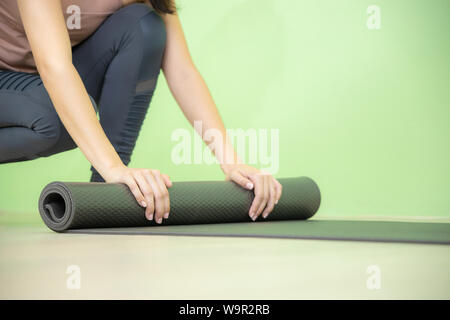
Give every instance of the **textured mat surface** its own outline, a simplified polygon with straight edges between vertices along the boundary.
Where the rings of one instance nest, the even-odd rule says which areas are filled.
[[[257,237],[280,238],[335,240],[390,242],[444,244],[450,244],[450,223],[391,222],[375,221],[350,221],[314,220],[304,221],[282,221],[239,223],[200,225],[170,226],[126,228],[115,228],[70,230],[71,233],[112,234],[137,235],[167,235],[190,236],[217,236],[240,237]]]
[[[72,229],[101,228],[154,227],[158,225],[153,221],[145,220],[144,209],[138,205],[127,186],[120,184],[92,183],[71,183],[55,182],[46,186],[42,192],[39,201],[39,212],[46,225],[54,231],[62,231]],[[206,182],[175,182],[169,190],[171,205],[170,219],[163,219],[163,225],[183,225],[246,222],[251,221],[248,212],[254,196],[253,191],[246,190],[236,185],[232,182],[220,181],[210,181]],[[283,193],[281,199],[266,221],[307,219],[315,214],[319,207],[321,198],[319,189],[314,181],[306,177],[278,179],[283,186]]]

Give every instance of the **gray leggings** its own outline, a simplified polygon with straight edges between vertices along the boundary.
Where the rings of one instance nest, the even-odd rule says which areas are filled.
[[[151,8],[143,4],[133,4],[122,8],[105,20],[101,26],[87,39],[73,48],[73,63],[82,79],[95,109],[97,103],[100,122],[107,136],[124,163],[128,164],[155,88],[160,69],[166,41],[166,34],[164,22]],[[44,157],[75,148],[75,144],[65,129],[58,116],[39,75],[5,70],[0,70],[0,163],[30,160],[40,157]],[[91,181],[104,181],[93,167]]]

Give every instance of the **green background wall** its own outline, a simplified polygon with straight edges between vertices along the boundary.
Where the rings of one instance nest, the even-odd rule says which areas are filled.
[[[377,1],[349,0],[321,0],[311,1],[289,0],[186,0],[178,2],[179,12],[193,58],[210,88],[228,128],[280,128],[280,169],[277,177],[306,175],[315,179],[323,190],[323,204],[318,215],[327,216],[388,215],[411,216],[450,216],[450,18],[450,0],[421,1],[403,0]],[[89,178],[89,165],[78,149],[51,157],[28,162],[0,165],[0,223],[38,223],[37,200],[43,186],[54,180],[85,181]],[[173,180],[211,180],[224,178],[216,165],[176,165],[171,162],[171,133],[178,128],[191,129],[170,94],[162,76],[132,159],[131,166],[157,168],[170,175]],[[381,9],[381,30],[370,30],[366,27],[367,7],[376,3]]]

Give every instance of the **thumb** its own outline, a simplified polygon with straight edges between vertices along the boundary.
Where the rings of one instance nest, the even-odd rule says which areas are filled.
[[[247,178],[237,171],[235,171],[230,177],[232,181],[244,188],[250,190],[252,190],[254,186],[252,182]]]

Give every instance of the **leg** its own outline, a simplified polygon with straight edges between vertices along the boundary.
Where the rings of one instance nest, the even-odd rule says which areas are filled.
[[[106,20],[92,36],[73,50],[73,61],[89,93],[99,104],[99,110],[100,122],[106,134],[124,163],[128,164],[140,130],[154,92],[161,66],[165,45],[166,36],[164,23],[160,17],[146,5],[140,4],[134,4],[125,7],[115,13]],[[92,168],[93,173],[91,181],[103,181],[99,174]]]
[[[39,75],[19,72],[7,71],[0,71],[0,163],[12,162],[30,160],[43,156],[46,156],[58,152],[53,148],[61,139],[64,129],[43,85]],[[76,147],[72,142],[67,140],[60,145],[66,150]]]
[[[44,157],[76,148],[75,144],[61,122],[39,75],[5,70],[0,70],[0,163],[13,162],[31,160],[40,157]],[[94,109],[96,108],[94,100],[90,96]]]
[[[101,102],[100,121],[108,137],[125,164],[129,163],[131,154],[156,85],[165,44],[165,33],[164,24],[158,15],[147,6],[140,4],[134,4],[121,9],[106,20],[94,34],[73,50],[73,61],[92,99]],[[2,70],[0,77],[0,163],[29,160],[42,156],[46,156],[71,149],[76,147],[59,119],[39,76]],[[101,177],[94,171],[92,181],[101,181]]]

